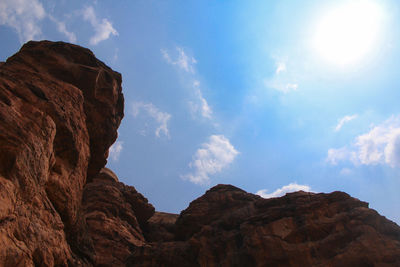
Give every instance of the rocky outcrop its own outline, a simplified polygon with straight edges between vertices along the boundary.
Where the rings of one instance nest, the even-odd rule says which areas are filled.
[[[108,169],[105,168],[89,183],[85,187],[83,197],[83,203],[84,217],[87,224],[88,233],[94,245],[95,265],[106,266],[124,266],[128,258],[132,253],[134,248],[144,246],[146,243],[142,230],[148,220],[154,213],[154,207],[148,204],[147,200],[132,187],[119,182],[117,176]]]
[[[113,172],[105,167],[109,147],[117,138],[117,129],[123,116],[123,97],[121,91],[121,76],[96,59],[90,51],[79,46],[58,42],[28,42],[17,54],[0,64],[0,266],[400,266],[400,227],[369,208],[367,203],[357,200],[342,192],[323,194],[296,192],[280,198],[264,199],[230,185],[217,185],[192,202],[180,215],[153,211],[154,207],[134,188],[121,183]]]
[[[163,242],[174,241],[175,237],[176,221],[179,215],[170,213],[160,212],[155,212],[153,216],[149,219],[144,227],[144,235],[147,242]]]
[[[117,129],[123,116],[123,96],[121,90],[121,76],[96,59],[92,52],[79,46],[58,42],[29,42],[22,47],[20,51],[0,66],[0,246],[0,266],[43,266],[88,264],[91,260],[92,244],[84,230],[85,226],[81,212],[81,199],[84,186],[105,165],[109,146],[114,142],[117,136]]]
[[[136,251],[130,260],[133,266],[175,266],[209,266],[400,266],[400,228],[394,223],[381,216],[375,211],[368,208],[368,204],[353,198],[342,192],[335,192],[328,194],[320,194],[301,192],[291,193],[279,198],[264,199],[229,185],[219,185],[210,189],[201,197],[192,202],[188,208],[181,213],[175,224],[175,241],[153,243]]]

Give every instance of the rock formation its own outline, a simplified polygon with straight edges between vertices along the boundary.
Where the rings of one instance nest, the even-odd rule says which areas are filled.
[[[76,265],[91,262],[91,241],[85,230],[86,225],[83,219],[81,204],[82,194],[85,184],[93,178],[105,164],[109,147],[117,138],[117,129],[123,116],[123,96],[121,90],[121,75],[113,71],[100,61],[96,59],[91,51],[81,47],[60,42],[56,43],[46,41],[26,43],[18,53],[8,59],[0,68],[0,223],[0,266],[33,266]]]
[[[102,169],[99,175],[91,182],[86,185],[83,194],[83,202],[84,217],[86,222],[89,235],[93,242],[95,261],[96,265],[107,266],[123,266],[135,247],[145,246],[146,242],[142,232],[148,220],[154,213],[154,207],[148,204],[146,199],[133,188],[122,183],[118,182],[118,178],[109,169]]]
[[[301,192],[291,193],[279,198],[265,199],[230,185],[219,185],[210,189],[202,196],[191,203],[189,207],[180,214],[174,226],[175,241],[153,243],[136,251],[131,258],[132,266],[173,266],[175,262],[180,266],[400,266],[400,227],[368,208],[368,204],[353,198],[342,192],[335,192],[328,194],[320,194]]]
[[[367,203],[357,200],[342,192],[323,194],[296,192],[280,198],[264,199],[230,185],[218,185],[209,190],[178,215],[154,211],[154,207],[132,187],[119,182],[117,176],[105,167],[109,147],[117,138],[117,129],[123,116],[123,96],[121,90],[121,76],[96,58],[88,49],[60,42],[43,41],[26,43],[19,52],[0,65],[0,266],[400,266],[400,227],[369,208]]]

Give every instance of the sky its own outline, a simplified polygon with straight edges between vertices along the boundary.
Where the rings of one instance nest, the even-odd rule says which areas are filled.
[[[115,172],[121,181],[136,188],[160,211],[178,213],[215,184],[231,184],[267,198],[298,190],[320,192],[344,191],[354,197],[367,202],[382,215],[400,224],[400,76],[400,2],[392,0],[351,0],[320,1],[314,0],[238,1],[156,1],[150,0],[120,1],[92,1],[1,0],[0,5],[0,61],[4,61],[29,40],[46,40],[71,42],[91,49],[97,57],[122,75],[125,100],[125,116],[119,129],[119,137],[111,148],[107,166]]]

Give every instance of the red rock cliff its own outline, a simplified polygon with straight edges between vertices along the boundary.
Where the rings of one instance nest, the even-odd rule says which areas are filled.
[[[114,142],[117,136],[117,129],[123,116],[123,96],[121,90],[121,76],[96,59],[92,52],[85,48],[60,42],[43,41],[26,43],[18,53],[8,59],[0,68],[0,223],[0,266],[18,266],[83,264],[90,259],[91,242],[84,234],[85,225],[81,215],[81,201],[83,188],[99,171],[105,165],[109,146]]]
[[[121,76],[96,59],[90,50],[63,42],[28,42],[19,52],[0,65],[0,266],[353,266],[400,266],[400,227],[369,208],[367,203],[355,199],[344,193],[317,194],[301,192],[293,193],[280,198],[264,199],[230,185],[218,185],[209,190],[178,215],[159,212],[134,188],[120,183],[113,172],[105,168],[109,146],[116,140],[118,127],[123,116],[123,97],[121,91]]]

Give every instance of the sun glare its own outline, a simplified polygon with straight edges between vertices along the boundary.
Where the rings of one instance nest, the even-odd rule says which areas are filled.
[[[334,64],[343,66],[355,64],[372,52],[376,46],[382,26],[383,11],[381,6],[374,2],[365,0],[367,1],[348,1],[326,11],[322,16],[317,23],[313,44],[315,51],[324,59]]]

